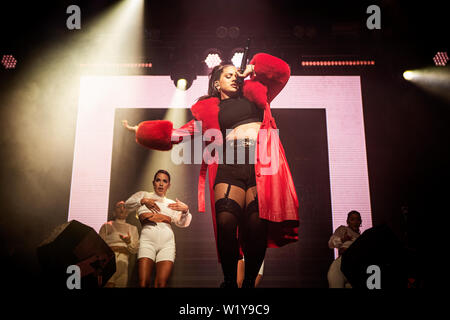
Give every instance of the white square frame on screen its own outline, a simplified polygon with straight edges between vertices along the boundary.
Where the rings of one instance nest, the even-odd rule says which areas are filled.
[[[86,76],[81,78],[78,115],[77,121],[68,220],[74,219],[90,226],[98,231],[108,216],[108,211],[115,108],[189,108],[199,96],[205,95],[208,80],[206,76],[198,76],[190,89],[182,93],[176,89],[169,76]],[[371,227],[372,223],[364,125],[360,76],[291,76],[287,85],[271,104],[271,108],[316,109],[326,109],[326,115],[333,231],[340,225],[346,225],[347,213],[352,210],[360,211],[363,222],[361,231]]]

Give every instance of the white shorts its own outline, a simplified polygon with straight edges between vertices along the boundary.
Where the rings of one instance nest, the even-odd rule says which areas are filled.
[[[154,226],[152,225],[147,225],[142,229],[140,239],[140,245],[138,253],[138,258],[148,258],[152,260],[156,263],[162,261],[170,261],[174,262],[175,258],[176,249],[175,248],[175,241],[174,234],[170,225],[166,223],[161,222]]]

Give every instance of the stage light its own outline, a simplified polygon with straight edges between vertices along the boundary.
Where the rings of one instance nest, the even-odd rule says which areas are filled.
[[[216,36],[221,39],[222,39],[226,37],[228,33],[228,29],[227,28],[223,26],[219,26],[216,30]]]
[[[447,52],[437,52],[433,59],[434,62],[436,66],[446,66],[446,65],[449,60],[449,58]]]
[[[211,69],[223,62],[223,55],[222,51],[216,48],[208,48],[208,49],[204,51],[202,56],[205,57],[204,62],[205,63],[207,68],[206,72],[208,73],[212,70]]]
[[[327,67],[344,66],[356,67],[363,66],[374,66],[376,61],[372,60],[302,60],[301,62],[301,66],[306,67],[318,67],[316,66],[323,67]]]
[[[177,83],[176,87],[181,90],[185,91],[187,88],[187,83],[188,83],[186,79],[182,78],[178,80]]]
[[[414,70],[408,70],[403,73],[403,77],[415,85],[432,94],[440,97],[450,102],[450,71],[446,68],[442,68],[439,66],[435,66],[426,68]]]
[[[14,157],[15,165],[27,174],[24,178],[33,190],[39,190],[35,195],[40,195],[39,187],[42,175],[34,173],[50,172],[44,176],[51,182],[50,192],[56,191],[55,186],[62,186],[67,184],[65,175],[60,175],[61,163],[71,163],[74,159],[74,132],[86,129],[78,127],[79,114],[78,103],[82,75],[78,66],[82,63],[141,61],[143,52],[143,38],[140,34],[143,29],[144,0],[128,0],[113,3],[106,9],[90,19],[83,20],[82,31],[72,31],[76,35],[49,42],[39,50],[39,55],[33,58],[36,62],[28,64],[24,81],[8,94],[9,108],[2,113],[3,119],[9,119],[8,127],[13,133],[16,153]],[[106,33],[120,35],[119,40],[108,43],[94,43],[100,34]],[[5,62],[10,61],[10,67],[18,68],[19,64],[9,57],[5,57]],[[121,61],[110,61],[112,54]],[[61,11],[63,21],[65,27],[65,12]],[[59,159],[56,163],[48,160],[56,157]],[[36,145],[39,145],[42,152],[36,152]],[[46,130],[41,130],[44,121]],[[53,165],[56,165],[56,170],[51,170]],[[97,203],[102,208],[105,203]],[[1,52],[7,54],[11,56],[11,52]],[[95,111],[86,110],[87,113]]]
[[[14,57],[13,55],[3,55],[2,60],[1,62],[5,69],[14,69],[17,63],[17,61]]]
[[[185,179],[188,175],[188,171],[191,170],[190,165],[178,165],[173,162],[172,157],[172,153],[179,145],[175,145],[171,152],[147,152],[147,161],[142,162],[143,166],[139,171],[139,181],[138,185],[142,188],[148,188],[153,180],[154,173],[159,169],[163,168],[169,171],[174,180],[176,179],[177,183],[170,188],[174,194],[179,194],[172,188],[180,188],[180,192],[183,185],[187,185]],[[173,93],[172,98],[165,115],[161,120],[168,120],[172,122],[174,128],[179,128],[189,121],[190,110],[185,108],[189,103],[187,98],[188,92],[177,88]]]
[[[84,39],[87,43],[74,44],[74,49],[78,51],[79,60],[83,63],[86,71],[87,67],[93,67],[93,69],[88,71],[90,75],[94,75],[99,71],[105,71],[97,67],[104,67],[108,64],[115,68],[133,68],[132,63],[127,63],[134,60],[137,68],[141,68],[144,66],[138,66],[143,56],[144,49],[142,40],[145,38],[144,17],[144,0],[128,0],[119,2],[103,13],[91,20]]]
[[[208,67],[209,68],[211,69],[220,64],[222,61],[219,53],[209,53],[206,57],[204,61]]]
[[[231,39],[235,39],[239,37],[240,31],[239,27],[235,26],[233,26],[229,28],[228,33]]]
[[[152,63],[148,62],[140,63],[108,63],[104,62],[106,63],[80,63],[79,66],[85,68],[96,68],[115,69],[140,68],[147,69],[152,68]]]
[[[173,81],[175,86],[179,89],[185,91],[189,89],[196,78],[196,74],[194,66],[190,63],[186,62],[178,62],[173,65],[171,69],[170,76]]]
[[[172,74],[171,77],[176,88],[180,90],[184,91],[188,90],[191,86],[196,77],[195,75],[190,75],[185,73],[182,73],[178,74]]]
[[[188,90],[196,78],[198,62],[196,64],[191,53],[191,49],[187,43],[182,42],[171,52],[169,60],[170,72],[170,77],[174,84],[177,89],[184,90]],[[184,80],[179,82],[182,78]]]
[[[231,61],[236,68],[240,68],[242,62],[244,51],[244,49],[242,48],[237,48],[232,50],[231,57],[232,55]]]
[[[236,66],[238,69],[241,65],[241,64],[243,56],[243,52],[236,52],[233,56],[231,60],[234,66]]]
[[[404,79],[410,81],[408,80],[412,80],[414,77],[414,73],[415,72],[411,71],[408,70],[404,72],[403,75]]]

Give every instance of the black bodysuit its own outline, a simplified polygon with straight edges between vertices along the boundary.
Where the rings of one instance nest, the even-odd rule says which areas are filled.
[[[225,183],[237,186],[245,190],[252,187],[256,186],[256,182],[254,165],[250,159],[254,160],[256,144],[248,145],[244,147],[245,155],[245,164],[238,164],[237,158],[238,148],[234,141],[228,141],[224,144],[223,155],[219,157],[220,161],[215,181],[215,185],[219,183]],[[251,102],[243,97],[222,100],[219,104],[219,121],[224,143],[226,136],[226,130],[235,128],[240,125],[253,122],[263,122],[264,110],[257,107],[255,103]],[[229,143],[234,150],[234,158],[231,163],[226,160],[226,150]]]

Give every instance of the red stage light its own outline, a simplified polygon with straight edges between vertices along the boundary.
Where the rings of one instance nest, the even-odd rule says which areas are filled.
[[[375,61],[371,60],[325,60],[321,61],[301,61],[301,65],[304,66],[362,66],[375,65]]]
[[[14,57],[13,55],[3,55],[2,60],[1,62],[5,69],[13,69],[16,67],[17,61]]]
[[[90,68],[88,67],[95,68],[152,68],[152,63],[146,62],[148,63],[80,63],[79,66],[81,67],[85,67]]]
[[[446,66],[446,65],[449,60],[447,52],[437,52],[433,59],[434,62],[436,66]]]

